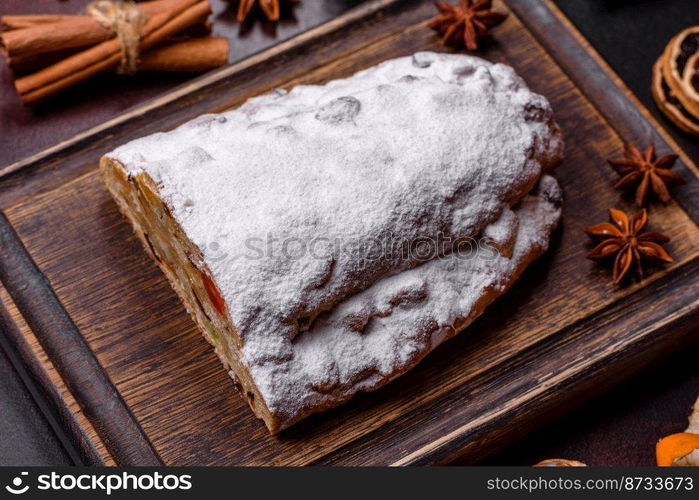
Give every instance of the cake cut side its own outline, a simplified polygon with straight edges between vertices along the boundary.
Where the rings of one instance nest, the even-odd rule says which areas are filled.
[[[549,235],[560,219],[562,193],[549,171],[562,160],[562,141],[547,100],[529,91],[511,68],[472,57],[424,52],[391,61],[323,86],[302,86],[252,99],[238,109],[219,115],[206,115],[172,131],[136,140],[103,157],[101,165],[107,187],[152,258],[156,261],[256,414],[274,434],[313,413],[339,405],[359,391],[374,390],[411,368],[437,345],[463,329],[513,283],[530,262],[546,251]]]

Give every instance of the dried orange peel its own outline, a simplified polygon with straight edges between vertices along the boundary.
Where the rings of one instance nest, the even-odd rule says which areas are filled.
[[[656,460],[658,466],[699,466],[699,400],[698,398],[693,407],[693,412],[689,418],[689,425],[685,432],[670,435],[660,440],[656,446]]]

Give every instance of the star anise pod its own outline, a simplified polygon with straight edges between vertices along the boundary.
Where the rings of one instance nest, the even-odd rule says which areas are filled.
[[[603,240],[589,252],[587,257],[591,259],[602,259],[615,255],[613,271],[613,281],[618,284],[628,272],[634,262],[638,275],[643,276],[642,259],[659,262],[671,263],[673,260],[660,244],[669,241],[668,237],[657,232],[647,232],[641,233],[647,222],[647,211],[643,209],[635,214],[630,220],[626,213],[617,209],[609,209],[611,223],[606,222],[585,228],[585,232],[593,238],[603,238]]]
[[[239,0],[237,15],[238,22],[243,22],[257,2],[265,15],[270,21],[277,21],[280,16],[280,1],[285,1],[283,0]],[[294,3],[299,0],[286,0],[291,3]]]
[[[434,4],[441,13],[429,23],[429,27],[442,34],[442,42],[446,45],[459,45],[463,43],[468,50],[477,50],[479,39],[487,34],[488,30],[498,25],[504,21],[508,14],[492,11],[492,0],[460,0],[458,6],[444,1],[439,1]]]
[[[625,189],[636,186],[635,200],[638,206],[644,206],[652,189],[657,197],[665,203],[669,202],[671,198],[667,187],[672,184],[680,184],[685,182],[681,176],[670,169],[679,157],[674,154],[668,154],[656,159],[655,148],[653,144],[649,145],[643,153],[637,147],[626,144],[625,149],[625,157],[607,161],[622,177],[614,186],[615,189]]]

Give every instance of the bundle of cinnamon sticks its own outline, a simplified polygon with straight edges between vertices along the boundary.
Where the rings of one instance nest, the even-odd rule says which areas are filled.
[[[10,15],[0,17],[4,29],[0,34],[0,48],[12,68],[19,72],[33,71],[15,79],[15,87],[23,103],[30,105],[53,95],[100,72],[117,70],[125,57],[124,43],[116,31],[107,27],[93,15]],[[228,59],[228,39],[208,36],[210,28],[206,20],[212,11],[207,0],[151,0],[136,4],[141,21],[136,28],[137,60],[135,64],[137,71],[199,72],[226,64]]]

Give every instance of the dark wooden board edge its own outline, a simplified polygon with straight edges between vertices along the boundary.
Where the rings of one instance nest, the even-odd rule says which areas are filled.
[[[102,368],[89,346],[53,291],[48,280],[34,262],[4,214],[0,212],[0,280],[25,319],[71,392],[118,464],[161,466],[162,461],[117,390]]]
[[[688,182],[673,191],[674,198],[695,223],[699,224],[699,184],[696,180],[699,173],[698,168],[612,69],[551,0],[504,0],[511,9],[606,120],[626,141],[633,142],[642,147],[652,142],[677,152],[681,157],[674,169]]]
[[[48,377],[41,360],[37,357],[18,326],[13,319],[5,304],[0,299],[0,346],[4,351],[27,389],[39,408],[41,412],[74,465],[81,465],[102,466],[106,464],[93,444],[83,431],[75,415],[64,399],[61,393]]]

